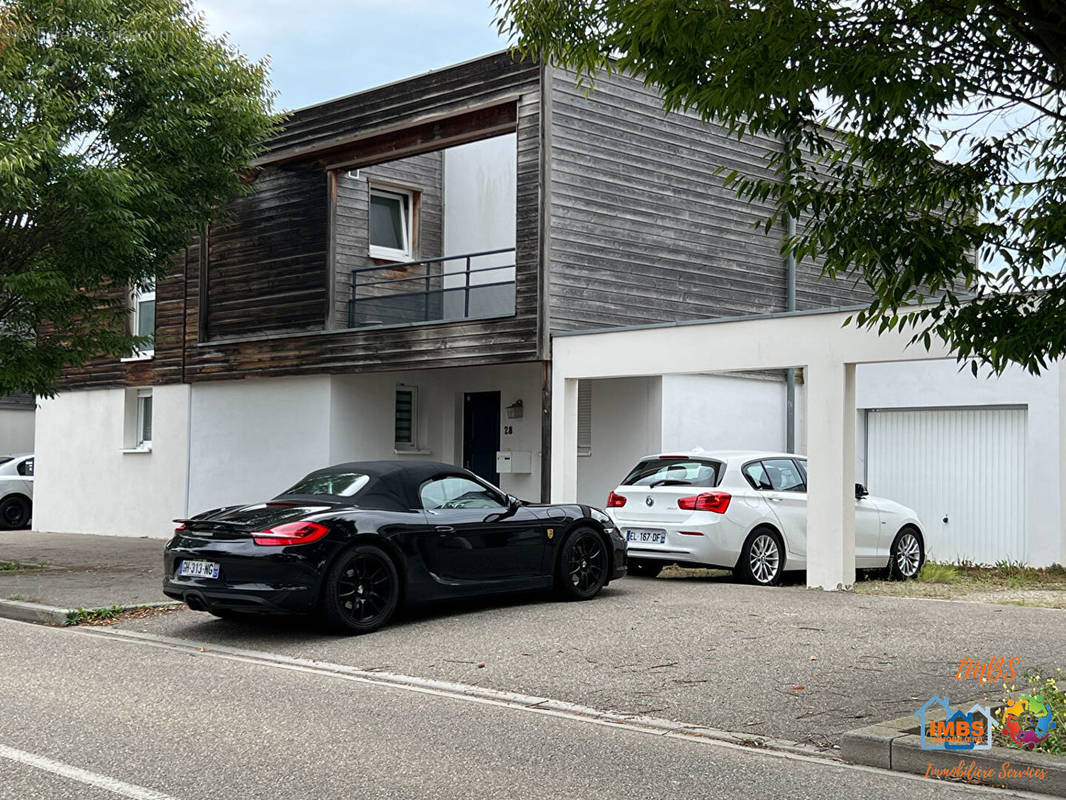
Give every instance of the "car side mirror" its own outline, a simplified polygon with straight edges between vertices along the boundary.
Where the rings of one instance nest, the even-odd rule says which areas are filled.
[[[869,495],[869,492],[864,485],[860,483],[855,483],[855,494],[856,500],[860,500],[865,496]]]

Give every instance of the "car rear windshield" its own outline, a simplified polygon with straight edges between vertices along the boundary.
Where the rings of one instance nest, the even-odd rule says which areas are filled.
[[[283,493],[283,495],[322,495],[340,497],[349,497],[353,496],[366,486],[370,479],[368,475],[351,472],[339,472],[337,473],[322,473],[308,475]]]
[[[647,486],[691,485],[702,487],[712,487],[718,485],[722,467],[721,462],[699,459],[662,457],[641,461],[623,481],[622,485]]]

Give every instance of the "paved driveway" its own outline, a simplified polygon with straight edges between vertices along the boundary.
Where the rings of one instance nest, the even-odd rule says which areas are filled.
[[[596,601],[564,604],[544,597],[449,605],[429,611],[409,612],[390,627],[367,637],[340,637],[323,633],[306,621],[265,618],[231,623],[189,610],[121,623],[121,627],[186,639],[207,647],[215,643],[545,696],[608,710],[649,714],[688,723],[830,745],[847,729],[911,713],[935,692],[960,702],[978,697],[989,689],[974,681],[952,681],[960,658],[1020,657],[1022,667],[1063,663],[1062,637],[1066,619],[1062,610],[820,592],[797,585],[766,590],[715,578],[625,579],[612,584]]]

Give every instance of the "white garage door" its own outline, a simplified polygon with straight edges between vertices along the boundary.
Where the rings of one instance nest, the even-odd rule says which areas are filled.
[[[928,556],[939,561],[967,560],[984,563],[1026,560],[1026,410],[1022,408],[969,409],[871,410],[867,412],[867,482],[870,493],[892,499],[916,510],[925,530]]]

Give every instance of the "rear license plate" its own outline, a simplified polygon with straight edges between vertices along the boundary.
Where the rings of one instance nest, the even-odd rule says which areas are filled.
[[[214,562],[193,560],[185,560],[181,562],[179,569],[179,575],[185,577],[197,577],[218,579],[220,571],[219,564]]]
[[[652,543],[665,544],[666,540],[666,532],[661,530],[635,529],[627,529],[625,532],[627,541],[641,543]]]

